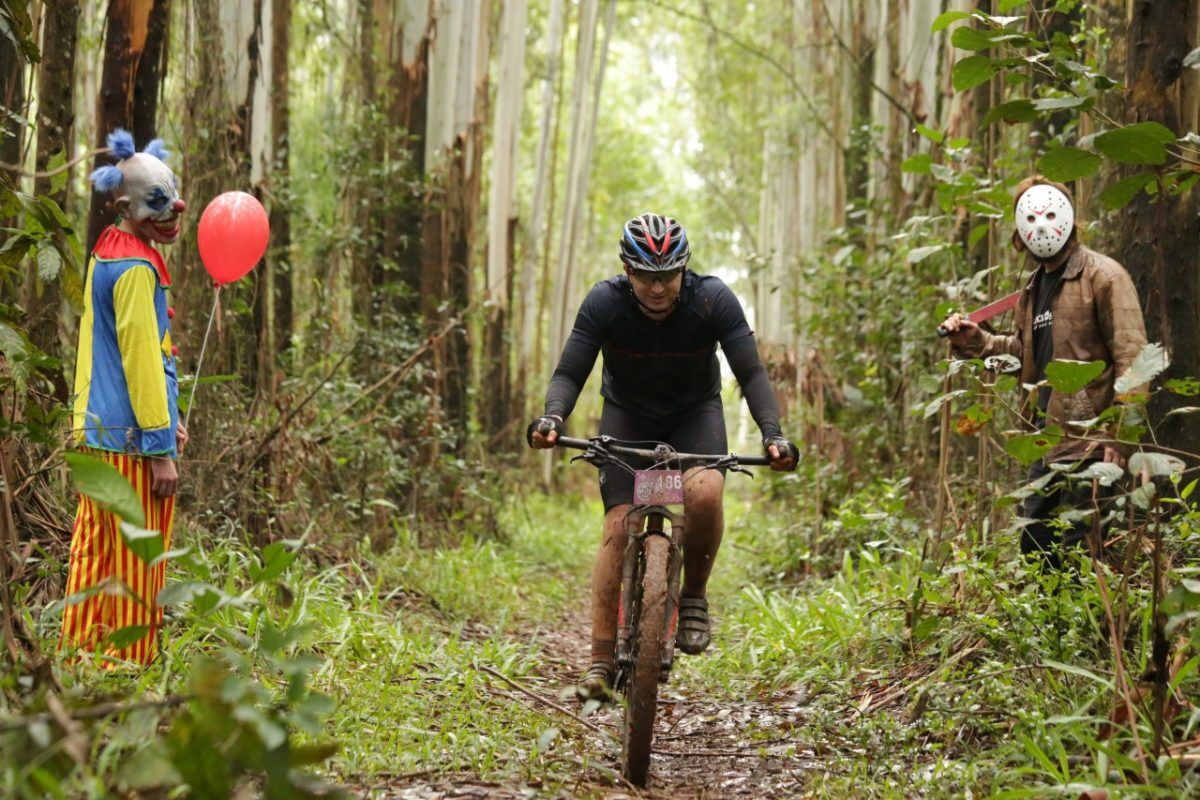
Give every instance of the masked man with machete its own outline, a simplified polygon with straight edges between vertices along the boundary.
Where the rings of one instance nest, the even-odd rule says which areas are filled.
[[[1071,467],[1101,460],[1123,466],[1131,448],[1116,441],[1111,428],[1090,429],[1070,424],[1094,419],[1121,399],[1115,396],[1114,385],[1146,344],[1144,323],[1136,290],[1127,271],[1119,263],[1078,243],[1072,197],[1067,187],[1034,174],[1020,183],[1016,192],[1013,246],[1036,266],[1016,301],[1016,331],[1012,336],[986,333],[971,316],[953,314],[942,325],[958,357],[976,358],[1007,353],[1021,360],[1020,377],[1023,384],[1034,385],[1046,379],[1046,367],[1052,360],[1103,361],[1106,368],[1084,388],[1070,395],[1043,384],[1028,397],[1025,416],[1040,429],[1052,424],[1062,429],[1062,439],[1029,469],[1028,479],[1032,484],[1054,472],[1059,473],[1023,502],[1022,516],[1030,520],[1020,537],[1022,554],[1039,556],[1048,566],[1059,567],[1064,549],[1084,542],[1093,524],[1082,519],[1061,533],[1052,523],[1060,507],[1091,508],[1094,502],[1092,486],[1062,477]],[[1051,465],[1066,466],[1062,471],[1052,470]]]

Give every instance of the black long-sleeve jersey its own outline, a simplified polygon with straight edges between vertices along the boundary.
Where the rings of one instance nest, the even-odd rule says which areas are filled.
[[[714,276],[701,275],[687,270],[678,300],[673,312],[662,320],[652,320],[639,309],[628,276],[622,275],[595,284],[584,300],[547,391],[545,413],[566,418],[571,412],[600,351],[604,354],[601,394],[606,400],[649,419],[666,420],[679,417],[698,404],[721,396],[721,375],[715,347],[719,343],[747,401],[750,411],[764,437],[781,436],[777,402],[740,302],[724,282]]]

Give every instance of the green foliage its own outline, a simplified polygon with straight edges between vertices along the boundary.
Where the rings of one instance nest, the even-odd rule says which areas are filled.
[[[1045,370],[1047,381],[1056,391],[1066,394],[1073,394],[1081,390],[1088,385],[1104,371],[1107,365],[1102,361],[1084,362],[1065,360],[1055,360],[1046,365]]]
[[[103,509],[114,512],[123,519],[142,529],[145,525],[145,518],[140,499],[130,482],[115,467],[100,459],[82,452],[70,452],[63,455],[71,471],[72,479],[79,491],[94,499]]]
[[[1105,92],[1119,85],[1101,71],[1094,53],[1104,47],[1105,30],[1082,27],[1070,35],[1058,31],[1046,39],[1040,30],[1016,31],[1012,25],[1032,17],[994,16],[980,11],[942,13],[931,26],[934,33],[966,19],[976,24],[956,27],[951,36],[953,46],[973,53],[956,61],[951,72],[955,91],[966,91],[1000,74],[1006,94],[985,116],[983,125],[1043,122],[1049,126],[1063,112],[1092,115],[1105,131],[1075,140],[1077,122],[1073,119],[1052,138],[1049,148],[1038,159],[1038,170],[1052,180],[1068,182],[1096,174],[1104,163],[1154,166],[1160,169],[1119,179],[1104,190],[1100,203],[1110,211],[1124,207],[1143,191],[1153,194],[1158,185],[1156,178],[1167,178],[1172,184],[1192,174],[1192,169],[1178,170],[1181,155],[1173,148],[1179,135],[1157,122],[1145,121],[1122,125],[1102,112],[1098,104]],[[1027,71],[1032,68],[1038,79],[1030,81]]]
[[[1051,149],[1038,160],[1038,170],[1049,179],[1062,182],[1068,182],[1094,174],[1100,167],[1102,159],[1093,153],[1074,147],[1064,146]]]

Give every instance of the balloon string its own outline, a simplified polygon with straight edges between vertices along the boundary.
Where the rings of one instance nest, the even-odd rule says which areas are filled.
[[[207,344],[219,302],[221,286],[217,285],[215,289],[213,306],[210,314],[198,359],[184,422],[184,428],[188,428],[191,413],[194,407],[194,400],[199,383],[201,369]]]

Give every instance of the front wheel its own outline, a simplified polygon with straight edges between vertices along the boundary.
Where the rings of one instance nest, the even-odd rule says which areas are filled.
[[[623,773],[627,780],[639,787],[645,786],[649,768],[654,719],[656,714],[657,694],[662,665],[663,637],[667,604],[670,543],[663,535],[647,535],[642,543],[644,562],[642,577],[640,611],[634,623],[636,632],[631,673],[625,685],[626,706],[623,730]]]

